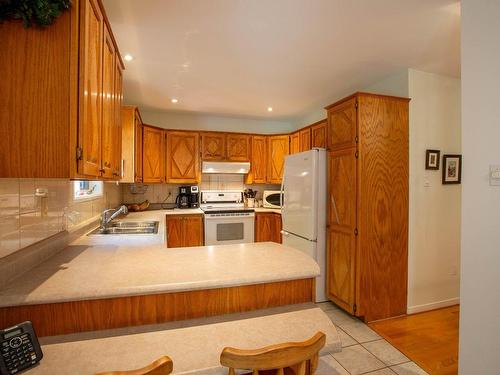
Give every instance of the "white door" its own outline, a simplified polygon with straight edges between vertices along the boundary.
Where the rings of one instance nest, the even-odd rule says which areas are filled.
[[[325,254],[324,250],[318,249],[318,245],[316,242],[304,239],[295,235],[284,232],[283,235],[283,245],[299,250],[312,257],[318,264],[320,268],[320,276],[316,278],[316,297],[315,302],[322,302],[327,300],[326,293],[326,263]]]
[[[318,152],[313,150],[287,156],[285,159],[285,168],[283,180],[284,202],[282,209],[283,230],[298,235],[307,239],[317,239],[317,172]]]

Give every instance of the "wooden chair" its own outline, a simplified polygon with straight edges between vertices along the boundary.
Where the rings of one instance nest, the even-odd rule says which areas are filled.
[[[252,375],[259,375],[259,371],[273,370],[277,370],[277,375],[283,375],[291,370],[294,375],[306,375],[307,367],[307,363],[309,360],[309,369],[308,374],[313,375],[316,371],[318,364],[319,356],[319,352],[324,346],[326,341],[326,337],[324,333],[318,332],[311,338],[303,342],[292,342],[273,345],[259,349],[249,350],[245,350],[227,347],[223,349],[220,359],[220,363],[224,366],[229,367],[228,375],[236,375],[235,369],[245,369],[252,370]]]
[[[163,356],[149,365],[143,368],[134,370],[124,371],[119,371],[103,372],[95,375],[166,375],[170,374],[173,370],[173,363],[171,359],[167,356]]]

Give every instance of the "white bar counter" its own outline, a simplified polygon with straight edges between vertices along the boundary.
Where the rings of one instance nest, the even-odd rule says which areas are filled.
[[[326,346],[320,351],[321,355],[328,355],[341,351],[341,342],[337,330],[328,317],[323,311],[312,304],[291,306],[212,318],[106,331],[41,338],[44,357],[38,366],[29,371],[34,375],[93,374],[97,372],[116,370],[128,370],[142,367],[165,355],[169,356],[174,362],[174,374],[207,375],[226,375],[229,371],[220,365],[219,357],[224,347],[229,346],[245,349],[252,349],[278,343],[294,341],[304,341],[320,331],[326,334]],[[320,366],[323,374],[335,374],[335,370],[320,360]]]

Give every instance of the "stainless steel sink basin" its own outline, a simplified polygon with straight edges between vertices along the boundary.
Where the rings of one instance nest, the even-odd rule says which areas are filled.
[[[109,222],[107,229],[103,230],[99,227],[88,234],[91,235],[99,235],[122,234],[154,234],[158,233],[159,221],[144,221],[140,222],[122,221],[115,221],[110,223]]]

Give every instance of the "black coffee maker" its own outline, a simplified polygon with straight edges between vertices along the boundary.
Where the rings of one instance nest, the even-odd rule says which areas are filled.
[[[190,208],[198,208],[199,206],[199,193],[198,186],[190,186],[190,191],[189,204]]]
[[[179,193],[176,198],[176,206],[183,209],[190,208],[190,186],[183,186],[179,187]]]
[[[176,207],[186,209],[189,208],[199,208],[199,193],[198,186],[180,186],[179,189],[179,193],[176,199]]]

